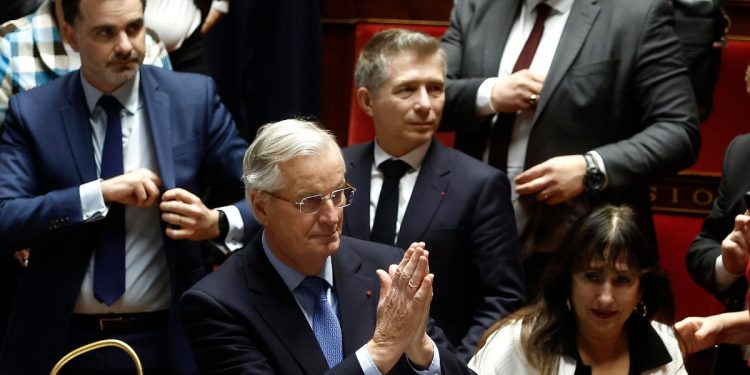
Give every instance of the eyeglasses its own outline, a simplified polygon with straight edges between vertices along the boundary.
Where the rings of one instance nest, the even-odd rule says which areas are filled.
[[[284,201],[292,203],[297,206],[302,214],[309,215],[314,214],[320,211],[326,200],[330,199],[334,206],[338,208],[348,207],[352,203],[354,194],[356,190],[354,187],[347,183],[346,187],[332,191],[331,193],[327,195],[319,194],[305,197],[298,201],[289,200],[282,197],[271,192],[266,191],[267,194],[274,198]]]

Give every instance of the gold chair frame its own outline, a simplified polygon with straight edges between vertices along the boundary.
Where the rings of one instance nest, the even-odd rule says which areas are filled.
[[[130,356],[134,363],[138,375],[143,375],[143,369],[139,358],[135,351],[129,345],[122,341],[114,339],[105,339],[82,346],[71,351],[58,361],[51,371],[51,375],[57,375],[64,365],[76,357],[90,351],[109,346],[117,347],[125,351]]]

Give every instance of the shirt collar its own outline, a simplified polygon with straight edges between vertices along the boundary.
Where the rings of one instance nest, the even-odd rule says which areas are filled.
[[[136,113],[139,105],[139,71],[137,71],[133,79],[126,82],[120,87],[111,93],[130,114]],[[100,90],[97,89],[86,80],[82,72],[79,72],[80,77],[87,105],[90,113],[93,113],[97,103],[103,94]]]
[[[671,356],[663,341],[650,322],[634,314],[625,322],[625,328],[628,334],[628,344],[630,356],[630,374],[640,374],[644,372],[667,364],[672,361]],[[575,334],[567,336],[564,344],[563,355],[573,358],[576,362],[576,374],[583,373],[591,373],[590,368],[583,363],[578,350]]]
[[[390,159],[396,159],[404,161],[414,169],[419,170],[424,159],[431,145],[432,141],[429,141],[412,150],[400,157],[395,157],[389,154],[380,147],[376,140],[374,143],[374,158],[375,166],[379,165],[383,162]]]
[[[530,13],[535,9],[536,5],[542,2],[546,2],[555,12],[554,14],[562,14],[566,13],[570,11],[575,0],[548,0],[544,1],[536,0],[524,0],[526,12]]]
[[[264,229],[262,236],[262,245],[265,254],[274,268],[281,277],[289,290],[293,292],[305,278],[306,276],[283,263],[278,258],[274,256],[267,241]],[[329,255],[323,267],[316,275],[327,282],[333,290],[333,275],[331,258]]]

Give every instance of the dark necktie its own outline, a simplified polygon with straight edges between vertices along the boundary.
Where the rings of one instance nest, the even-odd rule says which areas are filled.
[[[491,131],[490,142],[489,164],[503,170],[507,171],[507,156],[513,126],[515,118],[515,113],[498,113],[498,117]],[[513,68],[513,73],[524,69],[528,69],[534,57],[544,30],[544,23],[551,10],[548,4],[541,2],[536,7],[536,19],[531,32]]]
[[[335,313],[328,302],[327,293],[329,287],[326,281],[316,276],[307,276],[300,285],[301,289],[313,297],[315,302],[312,320],[313,332],[323,352],[329,367],[332,368],[343,360],[342,337],[341,329]]]
[[[411,168],[408,164],[400,160],[391,159],[381,163],[378,167],[384,174],[384,179],[377,206],[373,226],[371,232],[371,241],[379,242],[390,245],[394,245],[395,241],[396,226],[398,210],[399,184],[400,178]]]
[[[125,214],[124,205],[117,203],[111,203],[107,214],[103,222],[103,229],[95,250],[94,273],[94,296],[100,301],[110,306],[125,292]],[[103,95],[97,104],[107,113],[107,127],[102,152],[100,177],[104,180],[123,174],[123,160],[122,131],[120,115],[121,105],[115,98],[109,95]]]

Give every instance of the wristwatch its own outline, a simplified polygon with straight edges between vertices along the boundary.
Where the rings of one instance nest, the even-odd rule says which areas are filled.
[[[595,191],[600,191],[604,189],[605,179],[605,175],[600,169],[594,158],[589,152],[583,155],[585,159],[586,163],[586,173],[584,177],[584,183],[587,189]]]
[[[218,226],[219,228],[220,233],[218,237],[217,236],[217,241],[222,242],[223,242],[227,235],[229,230],[229,226],[228,219],[225,214],[223,210],[217,210],[219,214]]]

